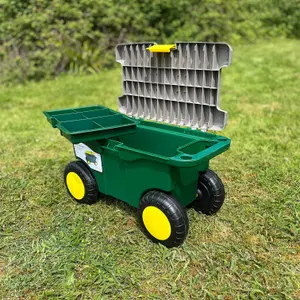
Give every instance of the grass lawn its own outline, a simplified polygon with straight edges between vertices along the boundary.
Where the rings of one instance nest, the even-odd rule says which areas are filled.
[[[225,204],[217,216],[207,217],[189,209],[190,230],[184,245],[173,250],[151,242],[144,236],[137,225],[135,210],[115,199],[103,199],[93,206],[80,205],[73,202],[67,194],[63,183],[62,176],[65,165],[74,158],[71,144],[59,135],[59,130],[53,130],[42,114],[44,110],[100,104],[117,110],[117,98],[121,93],[120,69],[105,71],[98,75],[73,77],[65,76],[52,81],[0,88],[0,299],[99,299],[148,297],[152,299],[201,299],[205,298],[220,299],[250,298],[255,299],[300,299],[300,245],[299,241],[300,175],[300,42],[281,40],[255,45],[234,47],[233,66],[223,70],[221,97],[221,108],[229,111],[229,123],[222,134],[232,139],[232,149],[211,161],[211,167],[223,180],[227,193]]]

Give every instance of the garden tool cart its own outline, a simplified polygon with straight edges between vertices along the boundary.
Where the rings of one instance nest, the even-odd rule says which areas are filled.
[[[184,207],[193,206],[197,211],[207,214],[214,214],[221,208],[225,196],[224,187],[220,179],[209,167],[209,160],[230,148],[230,139],[206,131],[223,129],[227,121],[227,113],[219,108],[221,69],[230,65],[232,51],[229,45],[224,43],[178,42],[171,45],[160,45],[153,43],[141,43],[121,44],[116,47],[116,59],[122,66],[123,95],[119,99],[119,112],[100,105],[43,112],[54,128],[58,128],[63,136],[73,143],[74,152],[77,159],[66,166],[64,174],[65,183],[70,196],[80,203],[94,203],[98,198],[100,193],[117,198],[137,208],[138,218],[147,236],[151,239],[168,247],[173,247],[182,244],[188,232],[188,218]]]

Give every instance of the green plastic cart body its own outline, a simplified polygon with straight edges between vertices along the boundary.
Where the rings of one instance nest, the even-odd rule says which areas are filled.
[[[107,128],[115,128],[115,116],[119,116],[127,120],[126,116],[108,109],[102,106],[95,106],[91,107],[82,107],[78,109],[66,110],[49,111],[44,113],[53,126],[60,129],[62,134],[75,145],[85,145],[84,149],[89,149],[101,156],[102,173],[91,168],[92,173],[96,179],[99,189],[103,194],[110,195],[137,208],[142,195],[149,190],[156,189],[170,193],[175,196],[185,207],[195,199],[195,192],[197,184],[197,174],[207,169],[209,165],[209,160],[228,149],[230,145],[230,139],[205,132],[137,119],[132,119],[130,126],[135,129],[130,133],[122,134],[120,128],[116,128],[117,133],[111,133],[112,136],[108,138]],[[94,159],[88,159],[86,152],[84,157],[76,157],[88,163],[93,163]],[[103,115],[103,111],[109,112],[109,116]],[[89,124],[90,128],[81,126]],[[95,116],[90,118],[84,118],[91,115]],[[100,116],[91,113],[98,112]]]
[[[219,108],[219,100],[221,69],[231,64],[231,47],[223,43],[179,43],[163,46],[152,43],[138,43],[134,44],[121,44],[116,47],[116,59],[122,65],[123,83],[123,94],[119,99],[119,113],[100,105],[43,112],[54,128],[58,128],[63,136],[73,143],[75,156],[87,165],[95,178],[99,191],[123,201],[134,207],[138,207],[141,199],[147,191],[158,190],[174,196],[184,207],[195,200],[198,181],[198,174],[207,170],[211,159],[228,149],[230,145],[230,139],[222,136],[205,132],[209,130],[222,130],[226,124],[228,114]]]

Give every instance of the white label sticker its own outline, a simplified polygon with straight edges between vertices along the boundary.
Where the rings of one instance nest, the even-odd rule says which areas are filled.
[[[86,145],[82,143],[78,143],[80,144],[74,144],[74,151],[76,156],[86,162],[90,168],[94,170],[102,173],[103,172],[101,155],[100,154],[95,152]]]

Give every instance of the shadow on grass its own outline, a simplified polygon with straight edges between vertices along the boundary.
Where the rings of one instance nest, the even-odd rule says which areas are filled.
[[[114,206],[120,209],[125,212],[129,215],[132,216],[137,222],[137,209],[131,206],[125,202],[116,198],[100,193],[99,197],[98,198],[98,202],[100,202],[106,205],[110,206]]]

